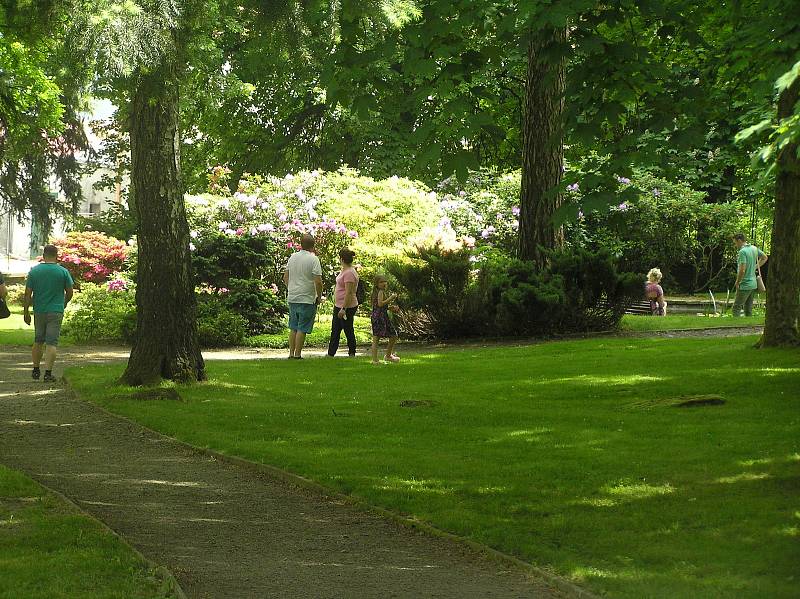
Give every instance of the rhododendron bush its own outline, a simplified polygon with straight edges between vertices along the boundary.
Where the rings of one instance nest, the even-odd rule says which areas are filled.
[[[108,281],[113,274],[123,270],[128,253],[128,249],[126,243],[98,232],[89,231],[67,233],[64,237],[55,239],[51,241],[59,250],[59,261],[61,265],[68,269],[77,284],[81,282],[102,283]]]

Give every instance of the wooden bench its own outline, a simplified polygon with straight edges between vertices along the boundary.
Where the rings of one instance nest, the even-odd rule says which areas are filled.
[[[645,299],[640,300],[629,304],[625,309],[625,314],[638,315],[652,315],[649,300]]]

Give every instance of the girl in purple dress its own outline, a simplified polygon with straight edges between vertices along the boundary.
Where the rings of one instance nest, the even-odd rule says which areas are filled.
[[[378,344],[381,338],[388,338],[388,344],[384,360],[388,362],[399,362],[400,358],[392,352],[398,339],[398,334],[389,316],[389,310],[396,308],[393,304],[398,294],[388,294],[386,289],[388,282],[385,276],[377,275],[374,279],[371,302],[372,309],[371,318],[373,336],[371,352],[373,364],[380,364],[377,356]]]
[[[650,304],[651,314],[657,316],[666,316],[667,303],[664,298],[664,293],[660,283],[662,276],[660,269],[654,268],[647,273],[648,280],[645,287],[645,295]]]

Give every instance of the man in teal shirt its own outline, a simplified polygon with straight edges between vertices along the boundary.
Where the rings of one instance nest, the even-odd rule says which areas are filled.
[[[65,308],[73,295],[73,280],[69,272],[57,263],[58,249],[55,245],[45,245],[43,252],[43,262],[32,268],[28,274],[23,302],[24,312],[23,318],[26,324],[31,325],[31,318],[29,310],[31,299],[33,304],[35,336],[32,352],[33,369],[31,377],[37,381],[40,377],[40,365],[43,354],[45,359],[44,382],[52,382],[56,380],[52,373],[52,368],[56,357],[58,341]]]
[[[758,271],[768,259],[766,254],[754,246],[749,244],[743,234],[739,233],[734,236],[734,242],[738,250],[737,262],[738,266],[736,282],[736,294],[733,307],[733,316],[741,316],[743,310],[745,316],[752,316],[753,299],[757,290],[757,283],[756,276]]]

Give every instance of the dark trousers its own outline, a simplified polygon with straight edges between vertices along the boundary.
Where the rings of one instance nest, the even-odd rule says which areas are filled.
[[[354,318],[358,307],[346,308],[347,319],[343,319],[339,317],[340,308],[335,307],[333,313],[331,336],[328,349],[328,355],[334,356],[338,350],[341,332],[344,331],[348,345],[348,354],[353,357],[356,353],[356,340],[354,330]]]

